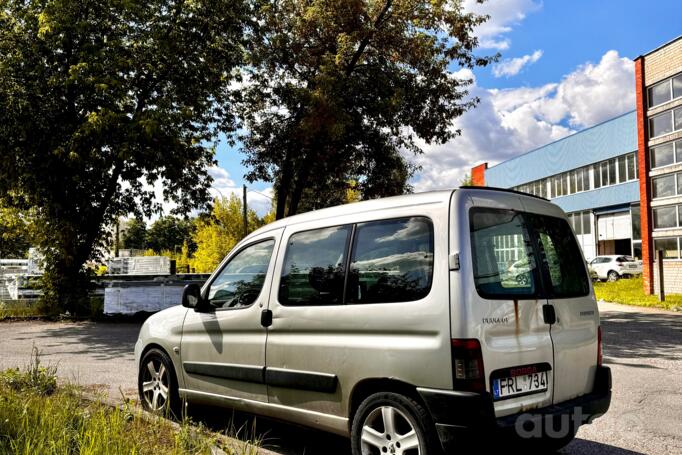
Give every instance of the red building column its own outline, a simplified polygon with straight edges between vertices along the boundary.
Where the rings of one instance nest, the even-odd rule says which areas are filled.
[[[488,167],[488,163],[486,162],[472,168],[471,171],[471,175],[472,185],[477,186],[485,186],[485,171]]]
[[[653,270],[652,219],[651,221],[650,192],[651,181],[649,177],[650,166],[649,151],[647,146],[648,130],[646,91],[644,68],[644,57],[640,56],[635,61],[636,103],[638,139],[638,151],[637,155],[638,163],[640,199],[641,232],[642,244],[643,278],[644,294],[653,294],[654,289]]]

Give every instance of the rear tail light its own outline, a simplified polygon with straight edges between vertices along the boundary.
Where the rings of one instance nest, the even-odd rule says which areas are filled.
[[[600,325],[598,328],[598,337],[597,364],[598,366],[602,366],[603,359],[602,350],[602,333]]]
[[[453,378],[454,390],[477,392],[481,393],[485,391],[485,375],[481,348],[480,343],[477,339],[452,339],[451,343]]]

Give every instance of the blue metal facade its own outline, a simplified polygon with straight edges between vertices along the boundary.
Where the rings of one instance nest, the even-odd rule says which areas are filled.
[[[486,186],[509,188],[558,174],[618,156],[638,151],[636,113],[633,111],[607,121],[494,166],[485,171],[485,182]],[[635,181],[600,188],[557,198],[551,200],[565,211],[569,212],[630,203],[639,201],[639,183]]]

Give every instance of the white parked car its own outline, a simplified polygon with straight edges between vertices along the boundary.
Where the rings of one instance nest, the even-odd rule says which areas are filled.
[[[638,275],[642,273],[642,261],[626,255],[606,255],[595,257],[589,264],[590,271],[593,276],[601,280],[616,281],[621,277]]]
[[[506,441],[533,451],[558,448],[570,442],[579,426],[608,411],[611,398],[611,373],[602,363],[599,313],[584,259],[563,210],[544,199],[508,190],[463,188],[354,203],[294,216],[268,224],[243,239],[227,256],[202,288],[188,284],[181,305],[155,314],[143,324],[135,348],[140,399],[146,410],[178,412],[182,400],[224,406],[304,425],[350,437],[353,455],[470,453],[461,449],[470,440],[480,449],[482,441]],[[527,260],[513,271],[528,278],[510,279],[506,263],[522,256]]]

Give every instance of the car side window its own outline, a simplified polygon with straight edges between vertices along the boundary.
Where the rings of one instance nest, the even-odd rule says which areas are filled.
[[[293,234],[289,239],[285,256],[278,296],[280,303],[288,306],[333,305],[342,304],[347,250],[352,229],[351,225],[346,225],[300,232]]]
[[[221,271],[214,281],[210,285],[208,293],[208,300],[211,306],[216,309],[239,308],[247,307],[253,304],[260,294],[265,280],[275,241],[270,239],[248,246],[235,255]]]
[[[401,302],[418,300],[426,296],[430,291],[433,275],[434,249],[433,228],[429,219],[422,217],[413,217],[400,219],[376,221],[358,224],[355,231],[346,298],[347,302],[352,304]]]

